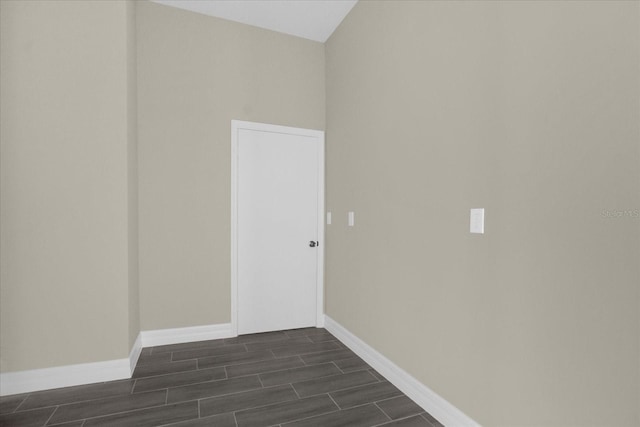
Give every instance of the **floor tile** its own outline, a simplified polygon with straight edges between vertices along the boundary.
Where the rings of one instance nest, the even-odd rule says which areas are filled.
[[[54,412],[55,408],[51,407],[18,412],[9,414],[0,415],[0,426],[5,427],[20,427],[43,426]]]
[[[329,363],[319,365],[307,366],[262,374],[260,376],[261,381],[265,387],[282,384],[287,384],[302,381],[309,379],[323,377],[341,373],[333,363]]]
[[[197,360],[184,360],[186,361],[153,364],[140,366],[136,366],[132,378],[140,378],[168,374],[172,373],[188,371],[197,369]]]
[[[331,334],[327,332],[321,332],[323,333],[313,334],[308,336],[309,339],[313,342],[315,342],[336,341],[337,339]]]
[[[257,427],[270,426],[300,419],[306,418],[334,411],[339,409],[328,396],[324,395],[311,398],[282,403],[271,405],[265,407],[236,412],[236,418],[238,427]]]
[[[234,415],[231,413],[224,414],[206,417],[203,418],[190,420],[167,425],[166,427],[236,427],[236,423]]]
[[[245,335],[234,338],[143,348],[132,379],[0,397],[0,426],[54,426],[61,427],[104,426],[157,426],[190,427],[209,426],[228,427],[275,426],[302,427],[307,426],[330,427],[340,426],[443,427],[438,422],[386,380],[331,334],[321,328],[305,328],[296,330]]]
[[[77,420],[79,421],[74,421],[65,423],[55,424],[47,424],[47,427],[80,427],[84,424],[84,420]]]
[[[236,411],[244,409],[250,409],[287,401],[297,400],[298,396],[290,385],[285,385],[262,389],[255,390],[223,396],[213,398],[203,399],[200,402],[200,413],[201,417],[217,414]]]
[[[196,401],[162,406],[115,414],[98,418],[87,419],[82,427],[110,426],[127,427],[149,427],[173,423],[198,418],[198,405]]]
[[[431,427],[433,425],[420,416],[413,416],[411,417],[387,423],[380,425],[380,427]]]
[[[378,382],[376,378],[366,371],[360,371],[352,373],[335,375],[301,382],[294,383],[293,386],[297,393],[302,397],[325,393],[348,388],[351,388],[374,382]]]
[[[431,425],[435,427],[443,427],[443,426],[439,421],[429,414],[429,413],[426,412],[421,415],[421,416],[431,423]]]
[[[173,344],[158,346],[153,347],[151,354],[156,355],[160,353],[169,352],[174,352],[192,350],[210,348],[220,347],[225,345],[224,340],[217,339],[215,340],[210,340],[190,342],[177,344]]]
[[[211,368],[178,373],[138,379],[135,384],[133,392],[138,393],[154,390],[165,389],[169,387],[176,387],[191,384],[217,380],[226,379],[226,373],[224,368]]]
[[[107,382],[87,385],[68,387],[32,393],[20,407],[20,411],[30,409],[91,400],[121,395],[127,395],[131,392],[134,382],[133,380]]]
[[[328,341],[330,342],[314,343],[294,345],[284,347],[280,347],[271,349],[271,350],[276,357],[284,357],[296,355],[300,355],[325,351],[332,350],[340,349],[341,347],[334,341]]]
[[[18,395],[0,396],[0,414],[10,413],[16,410],[21,403],[25,401],[29,394],[22,394]]]
[[[261,351],[230,354],[201,358],[197,359],[198,367],[199,369],[205,368],[223,366],[228,366],[245,363],[264,360],[273,359],[275,358],[271,352],[267,350]]]
[[[171,362],[171,352],[164,352],[166,353],[150,354],[145,355],[141,354],[135,366],[140,366],[158,363],[166,363]]]
[[[227,374],[229,378],[254,374],[267,373],[267,372],[284,370],[284,369],[301,367],[305,366],[301,359],[297,356],[294,357],[275,359],[257,362],[235,365],[226,367]]]
[[[95,400],[86,402],[82,402],[59,406],[51,418],[50,423],[59,423],[96,417],[109,414],[134,410],[154,406],[164,405],[166,400],[166,390],[150,392]]]
[[[420,414],[424,412],[422,408],[405,395],[382,401],[377,402],[377,406],[391,418],[394,420]]]
[[[242,377],[196,384],[168,389],[168,403],[172,403],[224,395],[228,394],[235,393],[261,388],[262,386],[257,376]]]
[[[200,358],[221,355],[225,354],[242,353],[247,352],[246,346],[242,344],[236,345],[229,345],[206,348],[172,352],[172,360],[177,361]]]
[[[386,381],[386,378],[384,377],[379,373],[375,370],[374,369],[370,369],[369,372],[381,381]]]
[[[295,345],[308,344],[312,343],[305,335],[300,337],[292,338],[287,338],[279,340],[264,342],[252,343],[246,344],[248,351],[254,351],[269,350],[275,348],[294,346]]]
[[[335,361],[334,362],[342,372],[350,372],[362,370],[366,370],[370,369],[370,366],[357,356],[349,358]]]
[[[339,349],[340,350],[325,351],[317,353],[308,354],[300,356],[306,364],[314,364],[323,363],[350,358],[356,356],[351,350]]]
[[[369,404],[345,410],[339,411],[294,422],[282,425],[284,427],[368,427],[388,421],[388,417],[373,404]]]
[[[288,337],[285,332],[281,331],[274,332],[270,332],[253,334],[241,335],[237,337],[232,338],[228,338],[224,340],[225,344],[241,344],[254,343],[269,342],[287,339]]]
[[[284,331],[289,337],[307,336],[318,334],[327,333],[327,330],[323,328],[310,327],[308,328],[302,328]]]
[[[330,394],[334,401],[343,409],[368,403],[376,402],[382,400],[402,395],[402,392],[390,383],[388,382],[377,382],[347,390],[338,391],[330,393]]]

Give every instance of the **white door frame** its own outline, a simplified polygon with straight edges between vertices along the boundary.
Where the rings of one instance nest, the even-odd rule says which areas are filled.
[[[238,335],[238,256],[237,252],[238,242],[238,196],[238,135],[240,130],[251,130],[298,135],[318,138],[318,228],[317,233],[320,244],[319,250],[316,251],[317,257],[316,298],[317,302],[316,315],[316,327],[324,327],[324,249],[325,245],[324,236],[325,230],[324,226],[325,156],[325,144],[324,131],[306,129],[275,125],[245,121],[231,120],[232,133],[231,138],[231,327],[234,335]]]

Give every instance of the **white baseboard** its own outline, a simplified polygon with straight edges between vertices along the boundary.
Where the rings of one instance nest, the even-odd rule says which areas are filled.
[[[450,403],[413,377],[377,351],[328,316],[325,316],[325,328],[399,389],[444,425],[450,427],[475,427],[480,425]]]
[[[133,345],[129,356],[130,370],[130,374],[132,375],[142,350],[142,335],[143,334],[139,333],[136,340]]]
[[[230,324],[221,324],[191,327],[148,331],[141,331],[133,345],[128,358],[106,361],[14,372],[0,373],[0,396],[16,394],[79,385],[131,378],[143,347],[216,339],[226,338],[235,336]]]
[[[131,378],[130,359],[124,358],[122,359],[101,362],[87,363],[57,367],[5,373],[0,374],[0,396],[71,386]]]
[[[146,347],[181,343],[217,339],[228,338],[236,336],[236,333],[233,331],[231,323],[219,324],[169,329],[145,331],[141,331],[141,341],[142,347]]]

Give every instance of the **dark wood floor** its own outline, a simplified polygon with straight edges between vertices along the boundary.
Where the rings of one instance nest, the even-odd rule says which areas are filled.
[[[324,329],[310,328],[241,336],[235,338],[144,348],[132,379],[58,389],[0,398],[0,426],[157,426],[161,425],[182,426],[256,427],[261,426],[303,427],[416,426],[432,427],[442,425],[398,390]]]

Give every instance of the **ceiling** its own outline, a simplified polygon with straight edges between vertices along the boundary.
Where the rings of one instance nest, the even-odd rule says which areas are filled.
[[[157,3],[254,26],[300,37],[324,43],[330,36],[357,2],[357,0],[150,0]]]

